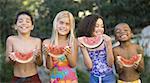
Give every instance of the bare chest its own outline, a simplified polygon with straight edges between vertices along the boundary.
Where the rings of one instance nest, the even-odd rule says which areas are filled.
[[[121,49],[118,51],[118,55],[121,56],[122,56],[127,59],[129,59],[133,56],[138,54],[136,50],[136,49],[131,48],[133,49],[127,48],[129,49]]]
[[[35,48],[36,50],[37,44],[36,46],[36,42],[30,41],[26,41],[16,40],[13,44],[13,51],[17,51],[23,53],[27,53],[33,51]]]

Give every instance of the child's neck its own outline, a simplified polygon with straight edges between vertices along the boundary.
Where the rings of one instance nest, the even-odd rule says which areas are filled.
[[[31,38],[30,34],[22,34],[18,33],[18,37],[24,40],[27,40]]]
[[[67,37],[65,36],[58,36],[58,39],[61,41],[66,41],[67,39]]]
[[[127,48],[131,46],[133,44],[129,41],[127,42],[120,42],[120,46],[124,48]]]
[[[63,44],[67,44],[68,40],[66,36],[58,36],[58,43]]]

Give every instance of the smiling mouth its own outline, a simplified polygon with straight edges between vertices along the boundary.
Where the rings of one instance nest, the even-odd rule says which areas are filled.
[[[121,38],[127,38],[129,36],[125,34],[124,34],[119,37]]]
[[[20,27],[23,29],[27,29],[29,27]]]
[[[66,32],[68,30],[64,29],[60,29],[61,32]]]

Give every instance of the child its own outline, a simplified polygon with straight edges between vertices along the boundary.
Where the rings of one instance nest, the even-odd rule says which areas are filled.
[[[120,44],[120,45],[117,46],[113,48],[113,52],[115,57],[115,63],[117,72],[119,76],[119,78],[118,83],[141,83],[140,77],[140,73],[143,71],[144,67],[143,57],[141,59],[139,63],[135,63],[129,67],[128,65],[128,67],[123,65],[119,60],[117,57],[119,56],[120,58],[120,56],[123,57],[128,60],[131,60],[131,57],[136,56],[139,54],[142,54],[143,55],[143,49],[138,45],[131,43],[131,39],[133,35],[133,34],[128,24],[124,23],[118,23],[120,24],[116,25],[115,30],[115,34],[116,40],[118,40]]]
[[[47,68],[50,69],[50,78],[51,78],[50,82],[53,83],[78,83],[78,82],[77,78],[76,73],[72,68],[76,66],[77,54],[78,50],[77,41],[75,39],[74,35],[75,21],[73,16],[70,12],[66,11],[60,11],[56,16],[53,23],[53,30],[52,35],[50,39],[47,39],[43,41],[43,48],[45,55],[48,55],[46,59],[47,63]],[[59,56],[58,54],[59,52]]]
[[[103,18],[97,15],[88,15],[80,22],[77,33],[79,38],[78,38],[81,49],[83,56],[84,62],[90,72],[90,83],[116,83],[115,76],[113,73],[112,65],[114,64],[114,60],[112,51],[112,47],[111,38],[108,36],[104,34],[104,23]],[[81,44],[80,38],[82,37],[93,38],[98,36],[102,36],[100,37],[102,38],[97,41],[103,40],[102,41],[97,47],[91,48],[86,47],[82,42]]]
[[[42,64],[41,51],[41,40],[39,38],[31,37],[30,34],[34,27],[33,23],[33,19],[30,13],[29,13],[25,11],[18,13],[16,17],[15,26],[15,30],[17,30],[18,35],[14,36],[10,36],[7,38],[6,47],[6,62],[11,63],[14,65],[14,76],[12,80],[12,83],[41,83],[39,77],[37,73],[37,65],[41,65]],[[18,57],[29,57],[27,56],[31,56],[34,58],[31,58],[25,61],[23,61],[17,58]]]

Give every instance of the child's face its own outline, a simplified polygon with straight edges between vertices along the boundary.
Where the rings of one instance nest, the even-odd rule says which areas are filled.
[[[15,27],[17,31],[24,34],[29,32],[34,29],[33,28],[32,22],[30,16],[29,16],[25,14],[21,14],[18,18],[17,22],[16,23],[16,27]]]
[[[57,30],[59,35],[67,35],[70,31],[70,22],[68,17],[64,17],[59,19],[58,19],[56,27]]]
[[[117,26],[115,29],[115,36],[118,41],[126,41],[130,40],[133,34],[131,31],[130,27],[127,25],[122,25],[124,24]]]
[[[94,36],[101,35],[104,33],[104,26],[103,21],[100,17],[96,22],[95,29],[94,34],[93,32]]]

